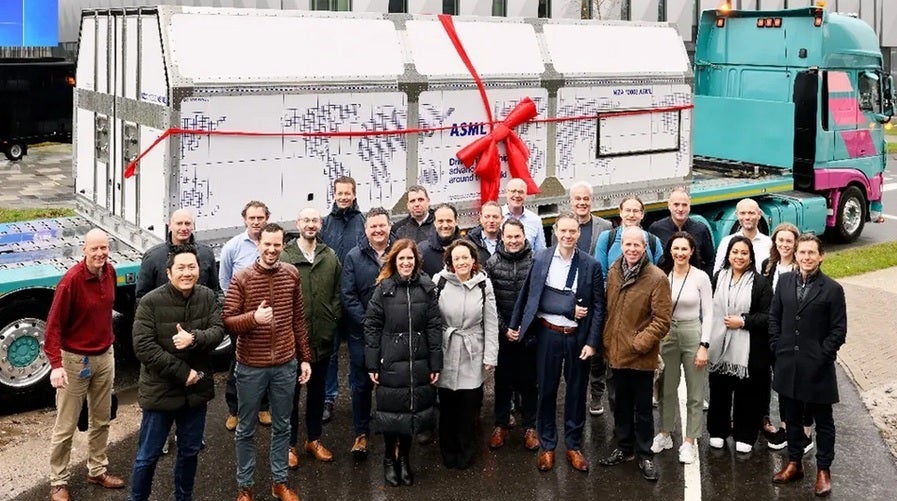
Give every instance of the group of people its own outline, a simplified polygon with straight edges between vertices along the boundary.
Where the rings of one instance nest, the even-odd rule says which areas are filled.
[[[561,377],[565,380],[563,443],[567,461],[574,470],[588,471],[591,464],[582,452],[586,414],[603,415],[605,394],[615,422],[615,448],[598,464],[612,466],[637,459],[643,478],[656,482],[659,474],[652,455],[671,448],[680,375],[687,385],[687,425],[678,456],[683,464],[695,461],[705,401],[709,399],[707,426],[711,447],[720,448],[732,434],[736,451],[749,452],[763,430],[771,447],[788,447],[789,461],[772,482],[789,482],[803,477],[802,459],[812,425],[817,435],[817,494],[830,493],[834,438],[831,404],[838,400],[833,361],[847,333],[843,289],[818,270],[824,253],[820,239],[783,224],[769,238],[759,232],[760,207],[750,198],[738,203],[739,231],[714,248],[707,226],[689,218],[690,202],[686,191],[675,189],[669,199],[670,215],[643,230],[644,204],[633,196],[620,203],[620,227],[592,214],[592,186],[579,182],[570,187],[570,211],[558,215],[549,247],[540,217],[526,208],[526,182],[517,178],[506,182],[506,206],[490,201],[481,207],[479,225],[461,234],[456,207],[443,203],[431,209],[426,188],[417,185],[406,190],[408,215],[393,226],[386,208],[359,211],[354,179],[342,176],[334,181],[334,204],[326,217],[313,207],[301,208],[293,233],[271,222],[267,205],[252,200],[241,210],[246,230],[223,245],[217,274],[212,249],[194,240],[193,213],[184,208],[171,214],[166,242],[146,251],[139,274],[133,340],[140,365],[139,400],[143,413],[128,499],[149,500],[156,462],[167,450],[172,423],[176,430],[175,499],[191,500],[208,403],[214,396],[210,355],[228,336],[235,345],[235,358],[228,375],[226,428],[235,432],[237,501],[253,500],[257,424],[271,426],[271,495],[281,500],[299,500],[287,483],[288,471],[299,466],[300,389],[306,387],[304,452],[322,463],[334,460],[323,440],[323,424],[333,417],[339,386],[339,343],[347,342],[354,439],[349,452],[357,461],[367,458],[371,433],[382,434],[384,483],[391,486],[414,484],[410,447],[436,438],[445,468],[469,469],[478,454],[475,432],[487,378],[495,377],[494,424],[488,446],[495,451],[507,443],[518,410],[525,448],[538,453],[535,464],[540,472],[553,469],[558,439],[556,405]],[[90,414],[88,481],[109,488],[124,488],[125,481],[105,470],[113,365],[111,321],[116,272],[108,260],[108,237],[98,228],[85,236],[84,258],[59,283],[48,321],[46,347],[58,409],[51,454],[51,500],[68,500],[70,439],[86,395]],[[781,430],[769,420],[770,385],[779,394]],[[656,436],[652,405],[656,375],[662,364],[657,397],[661,422]]]

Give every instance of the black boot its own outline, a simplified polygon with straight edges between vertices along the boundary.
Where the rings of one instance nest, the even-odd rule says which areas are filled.
[[[396,460],[389,458],[384,458],[384,478],[385,484],[389,485],[393,487],[398,487],[400,484],[400,482],[397,470]]]
[[[407,454],[403,455],[400,455],[398,459],[398,468],[402,485],[409,486],[413,485],[414,479],[410,466],[409,456]]]

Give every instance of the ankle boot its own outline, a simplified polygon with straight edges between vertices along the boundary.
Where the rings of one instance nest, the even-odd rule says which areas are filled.
[[[406,455],[400,455],[398,459],[398,464],[399,476],[402,484],[406,486],[413,486],[414,478],[410,465],[409,457],[406,453]]]
[[[400,483],[399,477],[396,466],[396,460],[389,458],[385,458],[383,463],[384,467],[384,483],[393,487],[398,487]]]

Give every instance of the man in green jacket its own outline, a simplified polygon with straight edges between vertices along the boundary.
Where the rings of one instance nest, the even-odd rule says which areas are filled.
[[[304,445],[306,453],[323,462],[332,462],[333,455],[321,442],[325,396],[325,384],[328,364],[335,347],[335,339],[337,323],[341,315],[340,290],[342,268],[335,251],[319,240],[322,222],[320,212],[313,208],[305,208],[299,213],[296,224],[300,236],[285,245],[280,259],[293,265],[299,270],[304,301],[311,354],[312,378],[307,382],[306,415],[307,440]],[[289,458],[289,467],[295,470],[298,466],[297,438],[298,433],[300,385],[296,386],[290,425],[291,423]]]
[[[176,499],[191,499],[197,465],[197,456],[201,448],[208,402],[215,397],[210,354],[224,337],[224,329],[215,291],[197,284],[200,270],[196,251],[193,246],[175,246],[168,257],[167,266],[168,281],[143,297],[137,308],[133,330],[134,351],[141,364],[138,386],[138,402],[143,411],[137,455],[133,468],[130,499],[136,501],[149,500],[156,464],[168,437],[172,423],[176,423],[177,453],[174,478]]]

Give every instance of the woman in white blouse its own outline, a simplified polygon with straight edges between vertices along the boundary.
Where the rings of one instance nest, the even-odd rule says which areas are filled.
[[[689,233],[680,231],[672,235],[664,249],[663,268],[668,275],[673,301],[673,313],[670,333],[662,340],[660,348],[665,367],[661,381],[659,410],[661,425],[660,431],[653,440],[652,452],[659,453],[674,446],[669,432],[674,428],[678,407],[678,389],[681,371],[685,374],[687,393],[685,438],[679,449],[679,461],[688,464],[693,463],[698,455],[695,441],[702,433],[705,369],[708,363],[708,351],[713,312],[711,280],[700,267],[701,261],[694,238]]]

